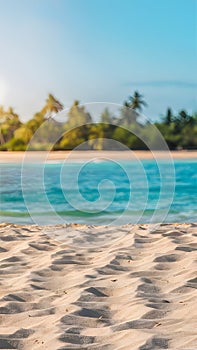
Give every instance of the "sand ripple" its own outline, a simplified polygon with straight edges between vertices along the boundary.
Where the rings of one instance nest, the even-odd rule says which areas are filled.
[[[154,231],[147,225],[115,227],[70,225],[41,228],[37,226],[21,226],[0,224],[0,349],[28,349],[66,350],[70,349],[109,350],[113,349],[122,350],[132,349],[147,350],[166,349],[193,350],[197,349],[196,323],[197,319],[196,299],[197,278],[196,274],[197,248],[197,224],[164,224]]]

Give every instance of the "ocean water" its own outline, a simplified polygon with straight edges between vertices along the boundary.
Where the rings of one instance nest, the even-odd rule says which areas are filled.
[[[131,223],[174,222],[197,222],[197,160],[176,160],[172,165],[165,161],[156,162],[152,160],[138,162],[132,161],[101,161],[64,163],[60,162],[51,162],[44,164],[34,164],[29,163],[22,167],[18,164],[1,164],[0,196],[1,200],[0,205],[1,222],[37,224],[43,225],[69,223],[117,225]]]

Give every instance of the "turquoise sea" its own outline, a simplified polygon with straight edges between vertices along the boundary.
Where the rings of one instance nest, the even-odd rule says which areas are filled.
[[[188,160],[174,161],[174,173],[171,165],[164,161],[158,164],[151,160],[141,161],[140,163],[123,161],[101,161],[67,163],[59,162],[51,162],[44,164],[26,164],[22,167],[18,164],[0,164],[1,171],[0,190],[1,202],[0,206],[1,222],[6,222],[22,224],[26,223],[31,224],[35,223],[42,225],[68,223],[101,224],[115,224],[161,222],[197,222],[197,160]]]

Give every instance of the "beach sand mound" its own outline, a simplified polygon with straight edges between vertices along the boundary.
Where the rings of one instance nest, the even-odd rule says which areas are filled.
[[[128,225],[117,227],[71,225],[42,227],[1,224],[0,229],[0,349],[31,349],[64,350],[69,349],[108,350],[112,349],[127,350],[135,349],[144,350],[169,349],[197,350],[196,323],[197,319],[196,296],[197,278],[196,274],[197,248],[197,224],[163,224],[155,229],[147,225]]]

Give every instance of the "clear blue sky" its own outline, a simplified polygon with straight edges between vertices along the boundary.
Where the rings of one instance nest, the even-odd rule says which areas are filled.
[[[23,120],[30,118],[32,114],[41,108],[48,93],[52,92],[68,107],[74,99],[78,99],[82,102],[106,101],[120,103],[137,89],[143,94],[150,107],[143,111],[149,117],[154,120],[170,106],[176,110],[184,108],[190,111],[197,110],[197,64],[197,0],[191,0],[18,0],[0,0],[0,104],[15,106],[16,111],[21,114]]]

